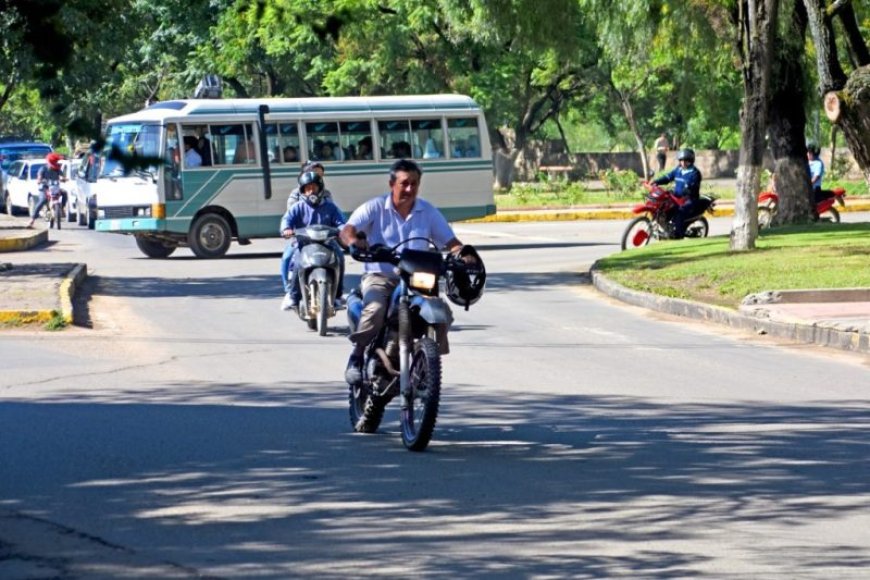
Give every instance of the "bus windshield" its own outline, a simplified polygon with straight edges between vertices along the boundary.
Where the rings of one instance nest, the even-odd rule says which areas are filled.
[[[159,161],[159,152],[162,135],[162,127],[155,124],[131,123],[110,125],[107,129],[106,143],[103,152],[103,160],[101,176],[115,176],[122,175],[131,171],[145,171],[152,174],[156,174]],[[134,157],[140,159],[145,163],[135,161]],[[128,158],[130,162],[126,164]]]

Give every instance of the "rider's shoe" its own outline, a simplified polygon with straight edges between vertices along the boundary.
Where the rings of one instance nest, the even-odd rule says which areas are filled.
[[[288,292],[284,297],[281,304],[281,310],[284,311],[295,310],[298,306],[298,301],[294,300]]]
[[[345,374],[345,379],[348,384],[352,386],[359,385],[362,381],[362,371],[363,357],[360,355],[352,354],[349,359]]]

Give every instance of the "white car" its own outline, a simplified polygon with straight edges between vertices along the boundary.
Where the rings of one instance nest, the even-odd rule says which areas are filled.
[[[39,172],[46,164],[45,159],[22,159],[12,163],[9,168],[6,184],[6,197],[5,201],[7,214],[25,213],[31,215],[39,198],[39,191],[37,179]],[[68,207],[75,195],[69,191],[69,176],[71,167],[69,160],[60,160],[63,179],[62,188],[68,191],[67,201]],[[67,207],[67,213],[69,221],[73,221],[76,217]]]

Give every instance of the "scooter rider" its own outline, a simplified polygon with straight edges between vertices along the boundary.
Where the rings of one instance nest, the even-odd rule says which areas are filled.
[[[433,240],[438,247],[458,254],[463,246],[442,214],[429,202],[417,198],[423,171],[412,160],[400,159],[391,166],[389,178],[390,192],[370,200],[355,210],[342,230],[340,236],[343,244],[364,250],[370,244],[381,244],[392,246],[411,238],[419,237]],[[365,262],[361,288],[364,304],[357,330],[349,336],[353,346],[345,374],[345,380],[353,386],[362,380],[362,366],[365,348],[376,336],[385,322],[390,297],[400,281],[392,265],[384,263]],[[404,247],[415,249],[429,249],[425,240],[413,240]],[[357,236],[364,232],[365,238]]]
[[[49,184],[53,181],[59,182],[63,180],[60,163],[62,156],[57,153],[53,152],[46,155],[46,165],[39,169],[37,177],[39,196],[37,204],[36,204],[30,221],[26,227],[32,228],[43,207],[49,203],[48,194]],[[62,207],[66,206],[66,195],[64,191],[62,194]]]
[[[323,180],[325,175],[325,168],[319,161],[310,161],[302,165],[300,176],[304,173],[312,171],[318,174]],[[296,186],[288,196],[287,205],[288,210],[297,202],[303,199],[299,186]],[[326,188],[324,182],[324,188],[322,193],[322,197],[331,201],[332,199],[332,193]]]
[[[694,166],[695,154],[691,148],[685,148],[678,151],[677,158],[679,165],[663,176],[652,182],[658,185],[674,182],[674,194],[678,199],[679,206],[676,214],[673,218],[674,235],[676,239],[681,239],[685,233],[687,220],[694,214],[695,204],[700,198],[700,189],[702,178],[700,171]]]
[[[285,240],[293,237],[295,229],[317,224],[339,228],[345,224],[343,213],[332,201],[324,197],[324,186],[322,178],[314,171],[303,172],[298,180],[302,201],[296,203],[286,211],[281,221],[280,231]],[[301,290],[298,284],[298,258],[300,246],[297,239],[285,248],[281,264],[281,275],[286,293],[281,306],[282,310],[290,310],[297,307],[301,297]],[[330,243],[338,258],[340,267],[338,284],[336,290],[336,306],[343,305],[344,252],[336,241]]]

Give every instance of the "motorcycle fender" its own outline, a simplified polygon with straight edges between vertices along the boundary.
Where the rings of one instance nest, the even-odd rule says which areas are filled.
[[[448,327],[452,324],[453,320],[452,312],[446,302],[436,297],[427,297],[416,295],[412,297],[410,304],[413,307],[418,307],[420,317],[431,325],[440,324],[444,324]]]
[[[329,265],[334,259],[333,252],[329,249],[321,245],[312,243],[304,246],[300,251],[300,265],[304,268],[315,266],[321,267]]]
[[[328,271],[324,268],[315,268],[311,270],[307,277],[307,281],[315,280],[321,283],[331,282],[331,277]]]

